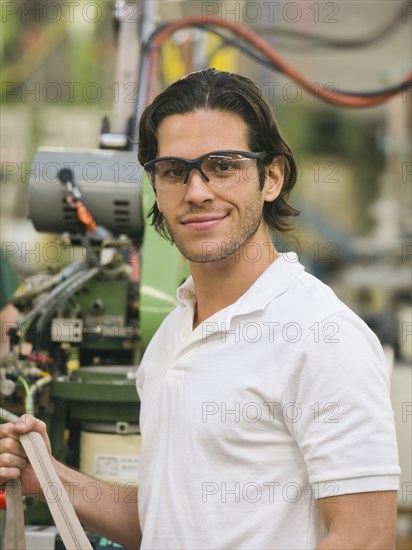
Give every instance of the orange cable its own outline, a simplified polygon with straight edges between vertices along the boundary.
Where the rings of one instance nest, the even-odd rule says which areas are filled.
[[[219,18],[214,16],[190,16],[169,24],[158,32],[150,45],[149,59],[150,63],[148,79],[147,102],[151,102],[153,98],[153,92],[158,66],[160,49],[167,37],[177,30],[189,26],[213,25],[231,30],[235,34],[239,35],[277,65],[282,73],[302,85],[305,89],[326,102],[345,107],[368,107],[381,104],[400,92],[394,90],[374,97],[350,96],[323,89],[298,72],[281,57],[272,46],[262,39],[252,31],[238,24],[227,21],[223,21]],[[412,79],[412,71],[403,80],[400,85],[405,84]]]

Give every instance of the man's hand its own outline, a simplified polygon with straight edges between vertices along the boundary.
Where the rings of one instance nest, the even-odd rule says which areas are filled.
[[[14,479],[21,477],[23,494],[38,496],[42,494],[41,487],[33,469],[27,459],[26,454],[19,440],[19,435],[33,431],[40,433],[44,440],[50,454],[51,450],[50,441],[48,437],[45,423],[37,419],[31,415],[22,415],[16,424],[8,423],[0,425],[0,477],[2,483]]]
[[[76,512],[81,522],[95,532],[134,550],[140,548],[141,532],[138,518],[137,501],[137,487],[132,498],[129,485],[119,487],[119,491],[115,494],[110,483],[105,483],[89,477],[77,471],[73,470],[53,458],[53,464],[60,479],[64,485],[71,488],[70,496]],[[16,424],[8,423],[0,425],[0,473],[2,482],[21,477],[23,494],[42,495],[40,484],[31,466],[27,460],[26,454],[19,440],[19,435],[32,431],[40,433],[46,444],[47,449],[51,454],[51,447],[45,423],[30,415],[23,415]],[[99,505],[85,497],[84,488],[91,482],[98,485],[100,494]]]
[[[317,550],[395,550],[397,501],[395,491],[383,491],[379,492],[362,493],[342,495],[318,500],[317,503],[323,520],[329,533],[322,543],[318,545]]]

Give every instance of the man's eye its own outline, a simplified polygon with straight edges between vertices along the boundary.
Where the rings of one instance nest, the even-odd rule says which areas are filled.
[[[179,179],[183,177],[185,173],[185,171],[182,167],[178,166],[177,167],[175,163],[171,165],[166,165],[161,167],[160,175],[162,178],[175,179]]]
[[[174,169],[169,169],[165,171],[164,175],[167,177],[179,177],[183,175],[183,170],[182,170],[178,168],[172,168]]]
[[[215,160],[210,160],[207,164],[206,170],[212,173],[218,174],[221,173],[230,172],[236,169],[236,163],[232,161],[220,159],[213,159]]]

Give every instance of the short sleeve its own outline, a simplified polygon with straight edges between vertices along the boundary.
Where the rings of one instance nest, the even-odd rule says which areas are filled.
[[[380,343],[374,334],[358,316],[348,310],[331,316],[322,322],[311,326],[304,339],[295,349],[291,368],[284,369],[283,390],[284,406],[292,403],[297,412],[294,421],[288,424],[289,429],[296,441],[305,461],[310,482],[316,489],[316,498],[341,494],[398,489],[400,472],[393,414],[390,400],[389,379],[384,356]]]

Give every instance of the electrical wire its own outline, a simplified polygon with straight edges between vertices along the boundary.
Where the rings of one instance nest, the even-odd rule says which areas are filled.
[[[21,384],[24,390],[25,396],[25,412],[32,414],[33,412],[31,404],[30,395],[30,389],[27,382],[23,376],[19,374],[18,379],[18,380]]]
[[[311,47],[321,47],[333,49],[357,49],[372,45],[384,38],[399,26],[406,22],[405,18],[409,13],[407,6],[412,4],[412,0],[407,1],[409,2],[404,2],[402,6],[386,24],[381,28],[372,32],[369,36],[360,38],[346,39],[338,39],[328,36],[302,31],[297,31],[277,26],[270,27],[270,32],[276,36],[276,39],[284,37],[287,38],[297,39],[306,42],[300,46],[307,47],[309,42]],[[167,27],[168,22],[155,29],[148,39],[148,44],[155,38],[157,34]],[[208,22],[213,16],[207,16],[203,19],[206,27]],[[265,34],[265,27],[258,27],[261,34]],[[284,43],[281,48],[284,48]]]
[[[0,408],[0,421],[5,423],[7,422],[11,422],[15,424],[19,419],[19,417],[13,413],[12,413],[1,407]]]
[[[362,92],[361,94],[348,92],[332,91],[312,82],[306,77],[302,75],[291,66],[276,52],[272,46],[262,39],[252,31],[235,23],[224,21],[217,17],[209,16],[207,22],[208,26],[212,25],[223,28],[232,32],[263,55],[279,71],[299,84],[317,98],[340,107],[369,107],[382,104],[401,91],[411,86],[412,72],[407,75],[398,85],[390,87],[389,91],[385,90],[376,92]],[[201,27],[205,25],[204,17],[200,16],[190,16],[166,25],[156,32],[154,37],[148,45],[149,68],[148,83],[148,90],[146,96],[147,105],[152,101],[154,93],[154,86],[158,70],[160,51],[165,40],[176,31],[183,28],[192,26]]]
[[[45,300],[36,305],[19,323],[19,327],[24,327],[26,323],[30,320],[35,318],[44,308],[47,308],[49,303],[51,302],[66,288],[83,273],[89,269],[89,264],[83,263],[79,265],[79,269],[72,271],[66,279],[55,287],[50,293]]]
[[[305,32],[306,31],[295,31],[288,29],[275,27],[270,29],[271,32],[276,33],[276,38],[281,38],[283,37],[297,39],[306,42],[300,46],[307,47],[309,42],[311,48],[315,47],[333,49],[358,49],[370,46],[385,38],[399,26],[405,22],[405,18],[408,13],[406,6],[408,2],[404,2],[403,6],[395,14],[383,27],[374,31],[368,36],[360,38],[346,39],[338,39],[328,36]],[[265,29],[261,27],[260,31],[264,34]],[[284,48],[284,43],[281,47]]]
[[[69,277],[70,276],[78,272],[86,269],[90,266],[88,262],[78,262],[80,263],[71,264],[69,265],[61,271],[61,279],[59,280],[63,281]]]
[[[18,380],[21,384],[24,390],[25,396],[25,413],[31,414],[35,414],[35,406],[34,404],[35,396],[41,388],[51,383],[52,379],[51,375],[45,372],[36,382],[29,386],[25,378],[21,375],[18,376]]]
[[[35,414],[35,397],[38,392],[45,386],[52,382],[52,376],[47,373],[40,378],[29,387],[26,406],[26,413]]]
[[[76,280],[72,281],[70,285],[65,288],[62,292],[58,294],[54,301],[50,305],[41,315],[36,325],[36,342],[41,342],[43,330],[54,314],[58,307],[66,301],[84,284],[91,279],[100,271],[100,267],[93,267],[85,273],[81,272]]]
[[[71,267],[71,269],[67,269],[62,272],[66,275],[69,274],[65,280],[56,286],[46,299],[33,308],[24,318],[20,320],[18,324],[21,330],[21,335],[19,341],[19,351],[21,352],[23,343],[26,339],[27,333],[30,327],[38,316],[40,316],[36,326],[36,335],[39,336],[42,331],[38,327],[38,323],[48,315],[50,311],[55,312],[59,305],[71,296],[83,283],[91,278],[99,271],[99,267],[94,267],[90,269],[90,265],[86,262],[79,264],[77,268]],[[69,289],[68,294],[65,290]],[[72,291],[73,287],[76,290]]]
[[[217,36],[222,39],[223,43],[210,55],[212,56],[223,47],[228,46],[234,47],[240,51],[244,53],[253,59],[261,64],[273,69],[273,68],[278,69],[276,65],[268,60],[265,56],[260,54],[247,45],[237,38],[227,36],[224,32],[219,31],[213,27],[208,25],[195,25],[196,28],[204,32],[208,32]]]
[[[18,307],[23,306],[28,302],[31,301],[40,294],[47,292],[51,289],[61,284],[69,277],[78,271],[85,270],[89,267],[90,263],[88,262],[80,262],[69,265],[59,272],[52,276],[43,274],[43,279],[40,279],[40,282],[30,283],[26,282],[27,286],[23,291],[19,291],[18,295],[12,297],[12,303]],[[39,277],[35,276],[31,278],[39,281]],[[89,257],[88,253],[87,257]]]
[[[205,26],[195,25],[198,29],[215,35],[221,38],[224,43],[224,46],[228,45],[229,46],[235,47],[259,63],[273,70],[280,70],[279,65],[266,57],[256,52],[248,46],[242,43],[239,39],[226,36],[225,34],[209,26]],[[406,85],[411,84],[411,81],[374,91],[360,92],[342,90],[338,90],[340,95],[348,96],[367,97],[375,97],[387,94],[393,94],[398,93],[405,89]]]

